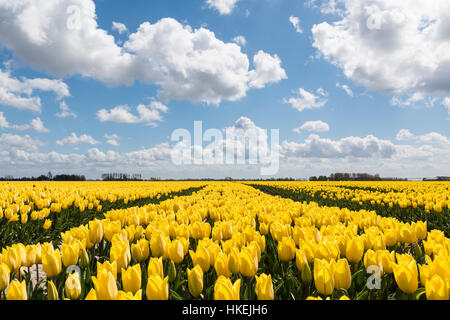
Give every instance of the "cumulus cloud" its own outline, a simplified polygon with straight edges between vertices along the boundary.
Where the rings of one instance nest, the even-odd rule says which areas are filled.
[[[315,95],[314,93],[309,92],[300,87],[297,93],[297,97],[284,98],[283,101],[286,104],[290,104],[294,108],[301,112],[307,109],[317,109],[323,107],[327,103],[327,99],[322,98],[327,95],[323,90],[319,89],[318,91],[319,95]]]
[[[88,144],[92,145],[101,144],[92,137],[88,135],[84,134],[77,136],[77,134],[73,133],[71,135],[60,140],[55,141],[58,146],[71,145]]]
[[[113,21],[112,24],[112,30],[114,30],[118,32],[120,34],[127,32],[128,30],[125,24]]]
[[[438,145],[449,147],[450,147],[450,139],[443,135],[436,132],[431,132],[424,135],[416,135],[412,133],[409,129],[401,129],[396,136],[396,139],[400,141],[414,141],[417,143],[422,143]]]
[[[284,156],[289,157],[312,158],[343,158],[347,157],[360,158],[390,158],[396,153],[395,145],[391,142],[387,140],[382,140],[372,135],[370,135],[364,138],[358,137],[348,137],[336,141],[329,139],[320,138],[318,135],[312,134],[303,143],[289,142],[284,141],[282,144],[282,152]]]
[[[264,88],[268,84],[278,82],[284,79],[288,79],[285,70],[281,66],[281,62],[280,58],[276,55],[272,56],[260,50],[254,57],[253,63],[256,68],[249,73],[249,80],[250,78],[249,86],[253,88]]]
[[[206,5],[207,3],[208,7],[216,10],[222,15],[226,15],[231,14],[236,5],[236,3],[240,0],[206,0]]]
[[[64,118],[70,117],[77,118],[77,115],[71,111],[69,107],[65,101],[62,101],[60,104],[60,112],[56,114],[57,117]]]
[[[42,142],[34,139],[28,135],[23,136],[11,134],[3,133],[5,134],[0,135],[0,149],[11,150],[28,150],[32,151],[37,150],[38,146],[43,146]]]
[[[104,137],[105,138],[107,139],[106,143],[112,146],[119,146],[119,144],[118,142],[119,138],[117,134],[113,134],[111,135],[105,134]]]
[[[233,38],[233,42],[243,47],[244,46],[245,46],[247,42],[245,37],[241,35],[237,36]]]
[[[60,80],[55,80],[39,78],[31,79],[25,78],[19,79],[12,77],[9,70],[4,71],[0,69],[0,105],[5,105],[19,109],[28,110],[35,112],[41,112],[41,100],[39,96],[33,96],[34,91],[47,91],[54,92],[59,100],[64,97],[70,96],[69,87],[65,83]]]
[[[442,102],[442,105],[447,108],[449,115],[450,113],[450,97],[446,97]]]
[[[0,43],[7,47],[22,61],[35,68],[59,77],[68,76],[77,74],[95,79],[110,85],[132,84],[136,81],[159,86],[158,96],[165,100],[175,99],[212,104],[219,104],[222,100],[235,101],[244,97],[250,88],[259,88],[266,83],[276,82],[284,78],[279,66],[279,57],[261,53],[254,57],[255,69],[251,69],[248,56],[241,52],[241,48],[234,43],[226,43],[217,38],[214,33],[205,28],[194,29],[171,18],[165,18],[153,23],[143,22],[135,33],[130,34],[122,46],[117,44],[113,36],[98,26],[95,4],[92,0],[25,0],[18,2],[14,0],[5,0],[0,3]],[[210,1],[218,8],[233,7],[236,1]],[[257,81],[254,76],[269,71],[274,78]],[[18,105],[26,103],[23,101],[14,103]],[[270,70],[261,69],[262,65]]]
[[[391,93],[421,92],[428,94],[450,93],[450,2],[445,0],[436,0],[431,2],[426,0],[407,0],[401,1],[379,0],[375,1],[361,0],[337,0],[335,1],[323,1],[322,9],[328,8],[330,13],[334,14],[338,20],[332,23],[324,22],[314,25],[312,29],[314,40],[313,46],[329,61],[339,67],[347,77],[357,83],[373,90]]]
[[[336,84],[336,87],[343,89],[347,94],[348,95],[352,97],[354,96],[354,94],[350,87],[349,86],[344,84],[345,85],[341,85],[338,81]]]
[[[290,16],[289,19],[289,20],[294,27],[297,33],[303,33],[303,31],[300,25],[300,20],[299,18],[294,16]]]
[[[328,132],[330,129],[329,125],[326,123],[322,121],[318,120],[319,121],[310,121],[306,122],[301,126],[299,128],[295,128],[293,131],[297,133],[300,133],[303,129],[303,131],[316,132]]]
[[[101,122],[105,122],[128,123],[128,124],[135,123],[144,123],[149,126],[157,126],[157,122],[161,122],[163,118],[161,113],[166,113],[168,110],[167,106],[156,100],[152,100],[148,106],[142,104],[137,106],[136,110],[138,115],[133,114],[130,107],[126,105],[117,106],[110,110],[102,109],[97,112],[97,117]]]
[[[40,133],[50,132],[48,131],[50,130],[46,128],[40,118],[36,118],[32,120],[29,124],[20,125],[10,124],[5,117],[3,112],[0,112],[0,128],[3,129],[11,129],[23,131],[30,130]]]

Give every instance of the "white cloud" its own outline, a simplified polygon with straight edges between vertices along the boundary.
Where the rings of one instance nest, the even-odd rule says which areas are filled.
[[[206,0],[206,4],[211,8],[216,10],[222,15],[226,15],[231,14],[236,4],[239,0]]]
[[[303,33],[303,31],[300,25],[300,20],[299,18],[294,16],[290,16],[289,19],[290,23],[291,22],[295,29],[297,33]]]
[[[3,129],[11,129],[23,131],[30,130],[40,133],[50,132],[49,131],[44,125],[41,119],[40,118],[36,118],[32,120],[29,124],[21,125],[13,125],[9,123],[5,117],[3,112],[0,112],[0,128]]]
[[[447,108],[449,115],[450,113],[450,97],[446,97],[442,102],[443,106]]]
[[[300,133],[302,130],[312,132],[326,132],[330,131],[330,128],[328,124],[322,121],[318,120],[319,121],[310,121],[306,122],[301,126],[299,128],[295,128],[293,131],[297,133]]]
[[[120,34],[127,32],[128,30],[125,24],[113,21],[112,24],[112,30],[115,30]]]
[[[341,85],[338,81],[336,84],[336,87],[341,88],[350,96],[353,97],[354,95],[353,91],[351,89],[348,85]]]
[[[0,43],[13,52],[15,56],[32,67],[59,77],[75,75],[77,74],[95,79],[110,85],[132,84],[136,81],[159,86],[158,98],[166,100],[173,99],[218,104],[223,100],[234,101],[244,97],[254,81],[252,74],[260,71],[250,69],[249,57],[234,43],[226,43],[217,38],[213,32],[204,28],[194,29],[171,18],[164,18],[154,23],[143,22],[135,33],[130,34],[122,46],[116,43],[114,37],[105,30],[98,27],[95,4],[92,0],[25,0],[19,2],[12,0],[5,0],[0,3]],[[231,2],[214,2],[219,8],[232,7]]]
[[[401,1],[379,0],[375,1],[359,0],[326,1],[329,12],[335,14],[339,21],[331,23],[325,22],[313,26],[312,31],[314,39],[313,46],[329,61],[342,69],[345,75],[357,83],[373,90],[392,93],[422,92],[427,94],[450,93],[450,87],[450,2],[446,0],[407,0]]]
[[[70,117],[77,118],[77,116],[76,114],[72,112],[64,100],[60,104],[60,112],[56,114],[57,117],[64,118]]]
[[[256,68],[249,73],[249,80],[250,78],[249,86],[252,88],[264,88],[268,84],[275,83],[287,78],[286,72],[281,66],[281,61],[277,55],[272,56],[260,50],[254,57],[253,63]]]
[[[28,135],[23,136],[3,133],[5,134],[0,135],[0,149],[10,150],[14,150],[18,149],[23,150],[37,150],[38,147],[44,145],[40,140],[35,140]]]
[[[404,99],[401,98],[397,96],[394,96],[391,100],[391,104],[395,106],[406,107],[414,107],[421,106],[430,107],[434,107],[434,105],[438,98],[427,96],[422,92],[415,92],[408,97]]]
[[[238,36],[237,36],[233,38],[233,42],[241,46],[241,47],[246,46],[246,44],[247,42],[245,37],[241,35],[240,35]]]
[[[73,133],[71,135],[60,140],[56,140],[56,144],[61,146],[68,145],[77,145],[85,143],[88,144],[92,145],[101,144],[92,137],[88,135],[84,134],[83,134],[78,137],[77,134]]]
[[[402,141],[413,141],[417,143],[424,143],[434,145],[439,145],[443,146],[450,147],[450,139],[443,135],[436,132],[431,132],[427,134],[423,135],[416,135],[412,133],[409,129],[403,129],[398,132],[398,133],[396,137],[397,140]]]
[[[319,96],[312,94],[314,93],[309,92],[302,88],[299,88],[298,93],[298,97],[294,97],[286,98],[283,100],[285,104],[291,104],[291,106],[301,112],[307,109],[315,109],[323,107],[327,102],[327,100],[319,97]],[[327,94],[322,91],[322,93],[318,93],[323,96]]]
[[[103,136],[107,139],[106,143],[112,146],[119,146],[118,139],[119,141],[119,138],[117,134],[114,134],[110,135],[106,134]]]
[[[156,100],[152,100],[148,106],[141,104],[136,108],[138,115],[131,113],[131,109],[128,105],[123,105],[117,106],[110,110],[102,109],[97,112],[97,117],[101,122],[105,122],[128,123],[128,124],[135,123],[144,123],[149,126],[157,126],[157,122],[161,122],[163,119],[161,113],[166,113],[168,110],[167,106]]]
[[[359,158],[390,158],[396,153],[395,145],[391,142],[387,140],[382,140],[370,135],[364,138],[356,137],[348,137],[336,141],[329,139],[324,139],[315,134],[312,134],[306,139],[304,143],[286,142],[285,140],[282,144],[282,154],[287,157],[312,158],[344,158],[348,157]]]
[[[35,112],[41,112],[41,101],[40,97],[31,95],[37,90],[54,92],[59,100],[64,97],[70,96],[69,88],[65,83],[59,80],[44,79],[40,78],[30,79],[26,78],[18,79],[12,77],[9,70],[4,71],[0,69],[0,104],[12,107],[19,109],[28,110]]]

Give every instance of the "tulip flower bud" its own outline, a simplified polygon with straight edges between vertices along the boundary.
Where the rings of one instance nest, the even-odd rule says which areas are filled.
[[[158,275],[162,278],[164,277],[164,273],[162,261],[162,260],[161,256],[160,258],[151,258],[148,265],[148,276],[152,275],[153,274]]]
[[[134,295],[141,287],[142,277],[141,268],[139,264],[137,264],[131,267],[130,266],[127,270],[123,269],[122,270],[122,279],[123,289],[127,292],[132,292]]]
[[[188,285],[189,291],[192,295],[192,296],[196,298],[200,295],[203,290],[203,272],[200,266],[196,265],[192,270],[188,268],[187,270],[188,280]]]
[[[240,293],[239,295],[240,289],[241,279],[238,279],[233,285],[231,281],[231,280],[223,276],[220,276],[217,280],[214,286],[214,300],[239,300],[240,296]]]
[[[92,279],[96,293],[97,300],[115,300],[118,294],[118,291],[116,281],[112,273],[102,269],[101,273],[97,272],[97,277],[93,276]]]
[[[48,249],[42,256],[42,263],[44,271],[47,275],[47,277],[51,278],[57,276],[61,271],[62,266],[61,259],[60,251],[58,250],[54,250]]]
[[[169,278],[169,282],[173,282],[176,279],[177,275],[176,267],[174,261],[171,261],[168,274]]]
[[[90,260],[86,250],[85,249],[81,249],[80,259],[79,264],[80,267],[85,268],[89,265]]]
[[[54,284],[51,280],[47,282],[47,300],[59,300],[59,296],[55,285]]]
[[[181,242],[177,240],[174,240],[169,244],[168,251],[169,256],[172,261],[173,262],[177,263],[177,264],[182,262],[184,258],[184,250],[183,246]]]
[[[153,274],[148,277],[147,287],[146,289],[147,299],[150,300],[168,300],[168,291],[169,293],[168,284],[168,277],[162,278],[158,275]]]
[[[301,278],[303,283],[307,285],[308,285],[311,283],[312,279],[312,273],[309,264],[305,264],[301,272]]]
[[[445,280],[440,277],[439,275],[435,274],[431,279],[426,282],[425,287],[426,292],[426,296],[428,300],[449,300],[450,298],[450,289],[447,284]]]

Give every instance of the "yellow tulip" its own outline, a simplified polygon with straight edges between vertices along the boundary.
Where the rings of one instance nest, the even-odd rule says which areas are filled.
[[[416,235],[417,239],[422,240],[426,238],[427,234],[427,222],[417,221],[417,222],[413,224],[414,231]]]
[[[26,261],[22,263],[24,267],[30,267],[36,263],[36,246],[32,245],[29,245],[25,247],[26,253]]]
[[[408,294],[414,293],[418,288],[418,274],[416,261],[413,258],[409,263],[405,262],[397,264],[393,264],[394,276],[397,284],[400,289],[404,292]]]
[[[240,273],[246,277],[252,277],[256,274],[258,265],[258,263],[255,256],[254,258],[251,253],[248,251],[241,251],[239,257],[239,269]]]
[[[100,243],[102,240],[104,235],[103,226],[101,222],[97,219],[95,219],[89,222],[89,239],[91,243],[96,244]]]
[[[97,273],[99,273],[103,271],[110,272],[113,276],[116,282],[117,280],[117,265],[116,261],[111,262],[107,261],[106,260],[103,264],[99,262],[97,262]]]
[[[127,270],[123,269],[122,270],[122,279],[123,289],[127,292],[132,292],[134,295],[141,287],[142,277],[141,268],[139,264],[137,264],[131,267],[130,266]]]
[[[229,255],[229,270],[234,274],[235,274],[239,273],[240,267],[240,263],[239,252],[237,248],[233,247],[230,252]]]
[[[59,300],[59,297],[58,292],[55,285],[54,284],[51,280],[47,282],[47,300],[52,300],[50,301]]]
[[[128,241],[114,241],[112,244],[110,251],[110,260],[112,261],[116,261],[118,270],[121,270],[127,267],[131,260],[131,253]]]
[[[198,246],[196,252],[190,250],[189,253],[191,257],[194,266],[199,264],[205,274],[209,270],[210,266],[210,256],[208,250],[202,246]]]
[[[145,239],[139,239],[136,244],[132,244],[131,247],[132,258],[138,262],[141,262],[147,260],[149,256],[150,251],[149,250],[149,244],[147,240]]]
[[[274,295],[273,284],[272,280],[271,275],[267,275],[263,273],[259,276],[260,277],[256,276],[256,283],[255,292],[257,296],[258,300],[274,300]]]
[[[449,294],[450,290],[447,286],[447,282],[438,275],[436,273],[431,279],[426,282],[425,287],[426,292],[426,296],[428,300],[449,300],[450,298]]]
[[[296,263],[297,269],[301,272],[306,264],[308,264],[308,261],[304,252],[298,249],[296,249]]]
[[[231,277],[232,274],[229,268],[229,258],[225,253],[221,253],[216,257],[214,267],[218,278],[221,274],[222,275],[228,278]]]
[[[292,260],[295,256],[295,251],[296,249],[294,240],[290,238],[284,237],[283,237],[281,242],[278,243],[278,258],[283,262],[287,262]]]
[[[22,282],[16,281],[18,280],[13,280],[9,285],[7,292],[7,300],[27,300],[28,298],[27,296],[26,283],[24,279]]]
[[[158,233],[158,234],[152,237],[150,243],[152,255],[154,257],[162,257],[166,256],[167,252],[167,246],[166,241],[161,233]]]
[[[51,227],[52,223],[52,220],[46,219],[43,226],[44,229],[47,230]]]
[[[356,237],[352,237],[347,243],[346,252],[346,257],[350,263],[357,263],[361,260],[364,253],[364,241],[360,238]]]
[[[139,289],[134,296],[132,292],[128,292],[120,291],[119,290],[117,300],[142,300],[142,289]]]
[[[404,224],[400,229],[400,241],[404,243],[408,244],[412,243],[417,242],[417,237],[415,232],[413,228],[408,224]]]
[[[162,259],[161,257],[159,258],[151,258],[148,265],[148,275],[157,275],[161,277],[162,278],[164,277],[164,273]]]
[[[158,275],[152,274],[153,275],[149,275],[148,280],[146,291],[147,299],[150,300],[168,300],[168,294],[169,290],[168,281],[168,277],[162,278]]]
[[[67,244],[63,243],[61,249],[62,257],[62,261],[64,265],[64,266],[68,267],[70,266],[77,265],[79,257],[80,251],[79,245],[77,243]]]
[[[333,264],[333,272],[334,276],[335,288],[348,290],[350,288],[351,284],[352,281],[350,268],[347,260],[345,259],[341,259],[334,263]]]
[[[50,249],[45,252],[42,256],[42,263],[45,274],[46,273],[47,277],[52,278],[56,276],[61,273],[62,265],[60,251],[58,250],[52,250]]]
[[[391,253],[387,250],[379,250],[381,251],[377,251],[377,260],[382,266],[383,272],[390,274],[393,272],[393,268],[392,264],[395,263],[395,253],[393,250]]]
[[[7,249],[3,248],[2,251],[2,262],[8,266],[9,270],[13,273],[19,269],[21,264],[21,257],[19,252],[13,248],[12,247],[8,247]]]
[[[316,289],[323,295],[331,295],[335,287],[335,283],[332,268],[327,262],[323,260],[315,259],[314,264],[314,280]]]
[[[3,263],[1,264],[0,265],[0,292],[4,291],[8,286],[9,284],[10,270],[8,266],[4,263]]]
[[[75,273],[69,275],[65,283],[65,290],[66,296],[70,298],[72,300],[77,300],[81,294],[81,285],[80,280],[79,273],[75,272]]]
[[[169,257],[174,263],[178,263],[177,264],[182,262],[184,258],[184,250],[183,246],[181,242],[177,240],[173,240],[169,245],[168,251]]]
[[[86,300],[97,300],[97,297],[96,292],[94,288],[92,288],[89,292],[85,299]]]
[[[196,265],[192,270],[188,268],[187,270],[188,280],[188,285],[189,291],[193,297],[197,298],[201,293],[203,290],[203,272],[202,268],[198,265]]]
[[[241,281],[239,278],[233,285],[231,281],[231,280],[223,276],[220,276],[216,281],[215,285],[214,286],[214,300],[237,300],[241,299],[239,294]]]
[[[97,272],[97,276],[93,276],[92,279],[96,293],[97,300],[114,300],[117,298],[118,292],[116,281],[112,273],[104,269],[99,272]]]

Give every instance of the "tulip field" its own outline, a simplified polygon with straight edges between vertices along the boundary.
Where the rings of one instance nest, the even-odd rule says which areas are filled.
[[[162,182],[0,182],[0,300],[450,300],[450,182],[222,182],[214,181]]]

